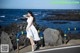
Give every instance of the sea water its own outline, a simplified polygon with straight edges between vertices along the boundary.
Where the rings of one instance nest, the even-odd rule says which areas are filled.
[[[67,29],[70,28],[75,28],[79,29],[75,31],[79,33],[80,33],[80,20],[76,21],[68,20],[48,20],[50,21],[46,20],[42,20],[42,18],[45,18],[49,16],[53,16],[56,17],[56,14],[67,14],[65,13],[74,11],[76,14],[76,12],[79,13],[80,11],[80,10],[59,10],[53,9],[55,10],[51,9],[52,10],[46,9],[0,9],[0,26],[7,26],[13,23],[20,23],[24,21],[22,20],[18,20],[18,19],[23,17],[23,15],[27,13],[28,10],[31,10],[33,13],[36,19],[36,23],[41,27],[46,27],[55,29],[59,29],[63,31],[67,31],[68,33]],[[73,33],[74,33],[74,32],[73,31]]]

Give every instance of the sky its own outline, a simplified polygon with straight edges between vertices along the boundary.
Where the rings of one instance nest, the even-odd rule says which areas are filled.
[[[58,2],[73,2],[71,1],[76,2],[80,2],[80,0],[0,0],[0,9],[80,9],[80,4],[53,4],[57,1]]]

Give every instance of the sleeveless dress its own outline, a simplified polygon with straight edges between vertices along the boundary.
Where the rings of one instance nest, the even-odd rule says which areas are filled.
[[[39,41],[40,40],[37,29],[35,27],[32,23],[30,26],[30,22],[31,24],[33,20],[31,18],[33,17],[29,17],[27,20],[28,25],[26,26],[30,28],[29,29],[25,31],[27,31],[27,36],[28,38],[32,37],[34,41]]]

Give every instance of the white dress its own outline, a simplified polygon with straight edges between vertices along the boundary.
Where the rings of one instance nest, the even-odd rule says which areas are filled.
[[[40,40],[37,30],[33,24],[31,24],[33,21],[33,17],[29,17],[27,20],[28,26],[27,24],[27,28],[28,28],[30,29],[26,30],[27,32],[27,36],[28,38],[32,37],[34,41],[39,41]]]

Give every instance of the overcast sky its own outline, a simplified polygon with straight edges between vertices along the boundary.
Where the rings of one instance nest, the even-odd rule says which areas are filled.
[[[65,2],[63,1],[69,2],[74,1],[75,2],[79,2],[80,0],[0,0],[0,10],[2,8],[3,9],[7,8],[8,9],[80,9],[80,4],[55,4],[52,2],[60,1],[61,2]]]

